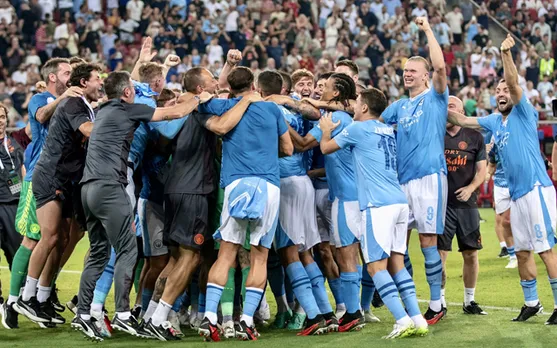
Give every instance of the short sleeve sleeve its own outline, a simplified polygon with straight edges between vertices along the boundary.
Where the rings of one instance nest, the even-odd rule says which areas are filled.
[[[527,118],[528,120],[537,121],[538,119],[538,113],[533,106],[526,96],[526,92],[525,94],[523,90],[522,96],[518,104],[514,105],[513,108],[517,108],[515,109],[520,112],[516,113],[519,116]]]
[[[478,117],[477,120],[480,126],[481,127],[487,130],[492,133],[496,133],[496,126],[497,120],[499,116],[496,114],[491,114],[491,115],[483,117]]]
[[[81,125],[85,123],[90,121],[89,116],[89,111],[84,103],[81,99],[73,98],[69,100],[64,109],[67,118],[73,130],[77,131]]]
[[[399,102],[395,102],[387,107],[383,112],[382,115],[381,115],[386,124],[397,124],[398,120],[398,110]]]
[[[218,99],[214,98],[209,101],[205,103],[203,103],[198,106],[198,110],[200,113],[214,115],[221,116],[234,106],[238,101],[233,99]]]
[[[318,142],[320,142],[322,137],[322,130],[321,130],[319,125],[317,124],[310,130],[309,134],[313,136]]]
[[[138,122],[150,122],[154,114],[155,109],[149,106],[142,104],[125,104],[126,111],[130,120]]]
[[[340,148],[343,148],[356,145],[358,141],[357,140],[361,132],[361,128],[359,123],[354,122],[341,131],[338,135],[334,137],[335,141]]]
[[[38,109],[48,104],[48,98],[45,94],[41,93],[32,97],[29,103],[28,107],[29,117],[36,119],[35,116]]]

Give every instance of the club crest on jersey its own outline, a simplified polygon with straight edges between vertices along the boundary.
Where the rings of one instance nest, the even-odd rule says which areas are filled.
[[[461,150],[466,150],[468,146],[468,145],[465,141],[461,141],[460,143],[459,141],[458,148]]]
[[[420,117],[423,115],[423,110],[420,110],[413,114],[400,119],[400,125],[404,128],[408,128],[413,125],[419,122]]]

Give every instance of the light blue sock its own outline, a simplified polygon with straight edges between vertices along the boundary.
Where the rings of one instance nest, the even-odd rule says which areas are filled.
[[[308,319],[314,319],[317,315],[321,314],[320,312],[312,291],[312,286],[308,276],[301,262],[297,261],[287,266],[286,272],[290,280],[293,292],[301,306],[306,313]]]
[[[514,246],[510,247],[507,247],[507,252],[508,250],[509,257],[516,257],[516,254]]]
[[[550,277],[549,280],[551,287],[554,299],[555,308],[557,308],[557,278],[551,279]]]
[[[409,256],[408,249],[407,249],[404,256],[404,261],[405,267],[407,270],[410,276],[413,277],[413,269],[411,261]]]
[[[341,278],[337,278],[335,279],[330,279],[328,280],[329,288],[330,288],[334,298],[337,306],[343,304],[345,304],[344,295],[343,297],[342,283]],[[357,277],[357,272],[356,275]],[[359,285],[358,288],[359,290]]]
[[[422,248],[422,250],[425,260],[426,278],[428,283],[430,287],[430,301],[440,301],[441,297],[442,271],[442,262],[436,246],[430,246],[432,247]],[[436,308],[432,308],[433,310],[438,311]]]
[[[263,289],[254,288],[250,287],[246,287],[246,292],[243,309],[243,314],[250,317],[253,317],[255,312],[257,309],[261,301],[264,292]]]
[[[534,306],[538,303],[539,299],[537,289],[537,281],[535,277],[533,280],[521,280],[520,283],[522,287],[524,295],[525,302],[527,306]]]
[[[346,309],[348,313],[352,314],[360,310],[360,306],[358,302],[358,298],[360,291],[360,287],[359,276],[357,272],[341,272],[340,276],[340,280],[342,284],[343,294],[344,296]]]
[[[305,269],[307,273],[311,283],[312,287],[312,291],[321,313],[324,314],[333,312],[331,304],[328,297],[324,282],[324,277],[317,263],[313,262],[306,266]]]
[[[148,307],[153,294],[153,290],[147,289],[144,288],[142,291],[142,309],[146,311]]]
[[[206,312],[206,294],[199,292],[198,303],[198,312],[201,313]],[[221,290],[221,295],[222,293],[222,288]],[[220,299],[220,294],[219,296],[219,301]]]
[[[369,274],[366,270],[362,272],[361,279],[361,285],[362,289],[361,296],[361,306],[362,310],[366,311],[370,309],[372,300],[373,300],[373,296],[375,291],[375,285],[372,278]]]
[[[389,273],[385,270],[378,272],[373,276],[373,280],[383,301],[385,305],[393,315],[397,321],[407,316],[407,314],[402,305],[400,299],[398,291],[396,286],[392,278]]]
[[[410,317],[413,317],[421,314],[417,299],[414,281],[411,277],[406,268],[404,268],[394,275],[393,280],[396,285],[401,298],[408,313]]]
[[[208,283],[207,286],[206,302],[204,299],[203,310],[205,313],[205,317],[213,324],[217,324],[217,315],[218,307],[223,290],[222,286],[212,283]],[[199,304],[199,308],[201,309],[201,298]],[[202,312],[200,309],[199,312]]]
[[[112,247],[111,252],[111,256],[109,262],[105,268],[101,276],[97,281],[96,286],[94,292],[93,302],[92,303],[105,305],[104,304],[112,286],[114,275],[114,267],[116,260],[116,256],[115,251]]]
[[[183,301],[183,294],[177,297],[172,307],[172,310],[175,312],[179,312],[181,308]]]

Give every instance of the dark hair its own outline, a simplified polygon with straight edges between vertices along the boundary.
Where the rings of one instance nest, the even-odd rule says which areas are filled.
[[[287,93],[290,94],[291,90],[292,92],[292,88],[293,82],[291,76],[287,73],[283,71],[278,71],[278,72],[282,78],[283,82],[283,84],[285,87]]]
[[[94,64],[78,64],[72,71],[69,81],[70,86],[74,86],[81,87],[81,81],[83,80],[88,81],[91,77],[91,73],[94,71],[101,72],[102,70],[98,65]]]
[[[196,93],[197,87],[202,86],[203,88],[204,83],[202,73],[206,70],[201,67],[193,67],[186,72],[183,79],[183,85],[185,92]]]
[[[326,80],[331,77],[334,73],[335,72],[328,72],[320,74],[316,80],[317,83],[320,80],[324,79]]]
[[[227,81],[230,86],[232,93],[236,94],[242,93],[251,89],[254,81],[254,76],[250,69],[246,67],[236,67],[228,74]]]
[[[164,88],[159,95],[156,103],[158,108],[159,107],[164,107],[164,104],[169,101],[176,98],[176,94],[171,90],[167,88]]]
[[[69,64],[73,66],[74,65],[83,64],[88,63],[83,59],[77,56],[75,57],[70,58],[69,63]]]
[[[386,97],[382,91],[376,88],[371,87],[360,92],[360,97],[362,102],[367,105],[371,114],[378,117],[381,115],[388,105],[388,102]]]
[[[281,93],[283,83],[283,79],[281,76],[281,74],[275,71],[264,71],[259,74],[257,83],[262,92],[262,96],[268,96]]]
[[[356,99],[356,87],[354,82],[352,78],[347,75],[343,73],[334,73],[329,78],[334,80],[334,89],[340,94],[331,101],[336,101],[341,102],[348,106],[348,101],[352,99]]]
[[[150,83],[158,77],[162,77],[164,80],[163,72],[163,68],[161,64],[151,62],[144,65],[139,69],[140,82],[146,83]]]
[[[349,60],[345,59],[347,60],[342,60],[336,63],[336,67],[343,66],[344,66],[348,67],[351,71],[353,75],[358,75],[359,73],[359,69],[355,63],[351,60]]]
[[[121,98],[124,92],[125,88],[131,88],[130,83],[131,77],[129,73],[125,71],[119,71],[115,72],[111,72],[108,76],[104,81],[104,86],[106,94],[108,99],[112,99]]]
[[[41,70],[41,75],[44,81],[49,82],[49,75],[52,74],[57,74],[57,73],[59,69],[59,65],[64,63],[68,64],[70,63],[68,59],[62,58],[52,58],[45,63]]]

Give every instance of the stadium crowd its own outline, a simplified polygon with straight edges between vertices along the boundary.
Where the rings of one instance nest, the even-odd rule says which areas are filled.
[[[533,251],[544,261],[556,306],[546,325],[557,325],[557,270],[554,228],[557,218],[554,188],[548,170],[557,178],[557,169],[540,155],[537,116],[552,105],[555,79],[552,38],[557,22],[554,5],[551,1],[489,1],[474,5],[466,1],[448,9],[443,1],[353,0],[292,1],[154,0],[0,1],[1,97],[0,109],[2,196],[1,215],[3,227],[2,244],[12,271],[9,298],[0,297],[2,326],[17,330],[19,314],[45,328],[66,323],[56,289],[56,277],[87,229],[90,244],[77,295],[65,305],[76,314],[70,326],[96,342],[111,337],[112,328],[143,338],[177,341],[186,322],[209,342],[225,337],[257,340],[256,322],[271,319],[264,292],[268,283],[278,304],[274,327],[298,330],[301,336],[361,330],[366,323],[378,321],[370,307],[386,305],[396,321],[387,339],[424,335],[447,314],[444,266],[455,235],[463,258],[464,313],[487,315],[474,299],[479,266],[478,250],[482,249],[476,190],[494,175],[498,236],[510,268],[519,268],[525,303],[515,321],[525,321],[543,311],[538,295]],[[410,230],[417,229],[431,298],[423,316],[418,305],[407,243]],[[496,17],[514,33],[496,48],[489,35],[489,15]],[[103,305],[114,282],[116,311],[111,321]],[[135,305],[129,296],[132,280],[139,281]],[[326,278],[334,298],[334,310],[325,288]],[[7,135],[6,126],[22,128]],[[557,142],[552,157],[557,162]]]

